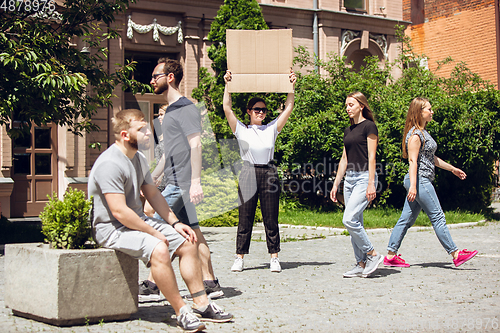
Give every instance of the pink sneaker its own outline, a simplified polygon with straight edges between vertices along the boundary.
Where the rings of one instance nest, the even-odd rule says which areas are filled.
[[[383,261],[384,266],[401,267],[410,267],[410,264],[407,264],[404,259],[402,259],[400,255],[395,255],[392,259],[388,259],[386,255],[384,258],[384,263]]]
[[[458,267],[469,260],[473,258],[478,252],[479,251],[469,251],[466,249],[459,251],[458,255],[456,259],[453,259],[453,261],[456,267]]]

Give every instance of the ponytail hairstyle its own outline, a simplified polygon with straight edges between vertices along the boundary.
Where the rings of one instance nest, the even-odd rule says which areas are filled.
[[[427,103],[430,103],[427,99],[420,97],[415,97],[412,101],[409,107],[406,120],[402,142],[403,158],[408,158],[408,154],[406,142],[406,137],[411,128],[414,127],[419,130],[425,129],[425,124],[422,118],[422,111]]]
[[[364,94],[360,92],[356,91],[349,94],[347,97],[348,98],[350,97],[356,99],[361,106],[363,107],[362,114],[365,119],[368,119],[374,122],[375,121],[372,110],[370,109],[368,101]],[[354,125],[354,120],[350,118],[350,121],[351,125]]]

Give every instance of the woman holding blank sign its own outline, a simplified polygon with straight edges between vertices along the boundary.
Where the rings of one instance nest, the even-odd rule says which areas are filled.
[[[249,100],[246,111],[251,121],[246,125],[239,121],[232,110],[231,96],[228,90],[228,83],[231,79],[231,73],[228,69],[224,77],[226,84],[223,100],[223,108],[230,127],[237,139],[240,147],[240,154],[244,164],[239,179],[238,192],[240,201],[239,212],[239,220],[236,244],[236,258],[231,270],[237,272],[242,271],[244,266],[243,259],[244,255],[249,253],[250,242],[257,204],[257,200],[260,199],[261,208],[266,235],[267,248],[271,256],[270,267],[271,272],[280,272],[281,268],[278,256],[280,249],[280,242],[278,222],[280,185],[276,167],[272,162],[274,155],[274,147],[277,136],[285,125],[293,109],[294,103],[294,92],[288,93],[283,112],[275,119],[266,125],[262,124],[268,112],[265,101],[261,98],[255,97]],[[293,87],[297,78],[291,69],[289,77]]]

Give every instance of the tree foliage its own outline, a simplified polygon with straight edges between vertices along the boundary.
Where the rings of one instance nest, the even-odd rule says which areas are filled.
[[[407,172],[407,161],[402,159],[401,142],[407,110],[412,99],[421,96],[429,99],[435,112],[434,119],[426,128],[439,144],[436,155],[465,171],[469,175],[465,181],[461,181],[451,173],[438,169],[435,184],[443,208],[480,211],[489,206],[493,184],[494,161],[499,158],[500,146],[500,93],[489,83],[470,71],[463,62],[457,64],[450,77],[443,78],[416,64],[424,56],[413,53],[408,40],[400,30],[399,37],[402,44],[401,57],[394,63],[380,69],[377,59],[369,58],[359,72],[350,71],[343,58],[332,54],[327,61],[316,60],[317,64],[329,74],[320,76],[312,70],[299,74],[296,89],[296,105],[287,125],[278,137],[276,150],[283,169],[291,169],[308,164],[314,166],[327,161],[324,174],[319,176],[328,179],[336,169],[342,154],[344,128],[349,124],[344,105],[346,96],[353,91],[361,91],[366,95],[374,112],[379,132],[379,146],[377,152],[377,160],[379,168],[380,193],[375,204],[385,206],[402,207],[406,193],[402,185],[404,176]],[[303,68],[310,68],[314,61],[305,48],[299,46],[295,63]],[[394,65],[402,69],[402,76],[396,80],[390,73]]]
[[[213,43],[208,50],[208,55],[212,62],[212,68],[216,75],[212,75],[207,68],[201,68],[199,74],[200,79],[198,88],[194,89],[192,97],[205,102],[207,108],[209,112],[210,122],[217,139],[233,137],[222,108],[223,93],[225,84],[223,77],[227,69],[226,46],[226,29],[253,30],[260,30],[269,29],[263,17],[260,7],[256,0],[225,0],[221,6],[212,24],[207,39]],[[267,93],[269,94],[232,94],[233,109],[240,120],[245,121],[246,117],[246,104],[248,100],[254,96],[258,95],[266,99],[268,108],[272,110],[278,110],[283,104],[286,98],[286,94]],[[271,118],[277,117],[277,112]]]
[[[374,205],[401,208],[406,194],[402,185],[404,176],[408,171],[407,161],[402,158],[401,141],[407,110],[412,99],[419,96],[429,99],[435,112],[434,119],[427,128],[438,144],[437,156],[464,170],[469,175],[465,181],[461,181],[450,173],[437,169],[435,184],[443,208],[481,211],[489,206],[493,181],[494,161],[500,158],[500,93],[489,83],[470,71],[464,63],[458,63],[449,78],[443,78],[419,65],[419,60],[425,56],[414,53],[409,38],[403,34],[403,27],[397,27],[397,35],[401,43],[400,56],[395,62],[381,66],[377,57],[368,57],[359,71],[353,71],[343,57],[331,53],[326,60],[313,58],[303,46],[296,49],[295,65],[299,67],[295,93],[295,108],[286,126],[278,137],[275,156],[280,166],[281,174],[290,180],[293,174],[317,179],[330,186],[343,151],[343,130],[350,123],[344,107],[346,96],[353,91],[361,91],[366,95],[374,112],[379,132],[379,146],[377,152],[377,164],[379,176],[379,194]],[[193,97],[206,102],[216,139],[233,137],[222,110],[222,97],[224,86],[222,76],[225,70],[225,28],[252,29],[256,26],[241,18],[238,7],[246,5],[247,1],[225,1],[214,22],[209,37],[215,43],[210,52],[216,77],[210,75],[207,69],[200,69],[200,86],[193,92]],[[300,190],[301,198],[310,198],[309,205],[328,202],[328,188],[324,187],[319,191],[312,187]],[[246,94],[233,94],[233,109],[239,118],[243,118],[246,100],[252,95]],[[271,109],[278,108],[285,95],[265,94]],[[402,75],[396,79],[392,74],[395,67],[400,69]],[[321,70],[321,75],[313,69],[316,64]],[[454,61],[447,57],[440,64]],[[268,117],[274,120],[275,114]]]
[[[9,136],[16,137],[29,127],[32,121],[37,125],[53,122],[59,125],[66,125],[76,134],[98,128],[89,120],[98,108],[110,106],[114,88],[121,84],[124,89],[130,88],[134,92],[143,91],[148,88],[138,82],[128,79],[134,64],[109,64],[109,70],[104,67],[108,55],[107,42],[112,39],[120,37],[114,24],[115,15],[125,11],[128,5],[137,0],[66,0],[62,7],[57,7],[55,13],[48,5],[42,13],[41,8],[23,7],[19,10],[3,10],[0,14],[0,76],[3,82],[0,88],[0,125],[7,125]],[[91,52],[82,52],[72,44],[78,38],[83,39]],[[10,127],[12,119],[19,121],[19,127]]]

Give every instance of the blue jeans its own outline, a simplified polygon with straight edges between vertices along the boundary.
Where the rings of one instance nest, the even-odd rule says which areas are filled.
[[[429,218],[436,234],[441,244],[449,254],[459,249],[453,241],[446,223],[445,216],[441,207],[431,180],[425,177],[417,176],[417,194],[415,200],[410,203],[406,197],[403,210],[401,215],[392,232],[387,249],[393,252],[397,252],[407,231],[415,222],[422,208]],[[410,186],[410,179],[408,173],[404,180],[404,186],[408,192]]]
[[[366,197],[366,191],[368,186],[369,176],[368,171],[357,171],[347,170],[344,185],[344,195],[345,209],[343,217],[343,223],[350,235],[355,257],[357,263],[366,261],[366,253],[372,251],[373,247],[364,228],[363,217],[363,212],[368,205],[368,200]],[[377,176],[375,173],[375,184],[377,184]]]
[[[175,185],[167,184],[165,188],[162,192],[163,197],[165,198],[168,204],[180,222],[190,226],[193,229],[200,229],[196,211],[194,204],[190,201],[189,190],[185,190]],[[156,211],[153,218],[162,219]]]

